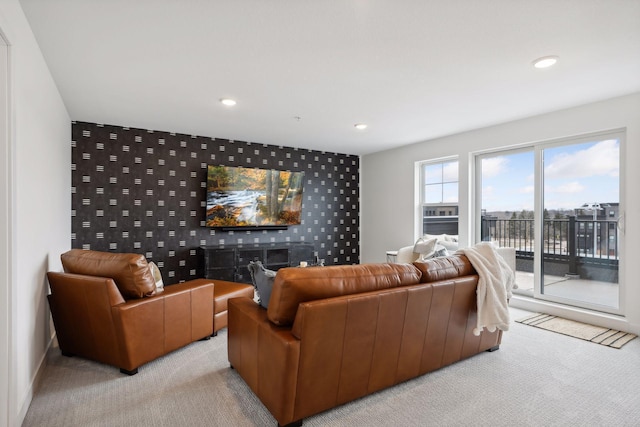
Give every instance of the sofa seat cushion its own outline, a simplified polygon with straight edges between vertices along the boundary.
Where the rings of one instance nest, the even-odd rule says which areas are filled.
[[[125,299],[134,299],[154,295],[156,288],[156,282],[145,258],[142,254],[126,253],[115,253],[76,249],[72,249],[61,255],[61,261],[65,272],[70,273],[101,277],[112,278]]]
[[[333,297],[415,284],[420,282],[421,272],[411,264],[362,264],[356,265],[299,268],[295,267],[279,269],[275,278],[267,313],[269,320],[276,325],[291,325],[294,321],[299,303]]]
[[[466,256],[462,254],[456,254],[445,257],[433,258],[428,260],[415,262],[412,264],[421,271],[421,283],[427,283],[442,280],[452,279],[461,276],[473,275],[477,274],[475,270]]]

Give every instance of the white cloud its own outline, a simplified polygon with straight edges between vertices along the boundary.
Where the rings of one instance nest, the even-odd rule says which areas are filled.
[[[446,163],[443,168],[443,180],[446,181],[458,181],[458,161],[447,163]]]
[[[529,194],[533,193],[535,189],[533,185],[529,186],[527,186],[520,188],[518,192],[522,194]]]
[[[572,179],[596,176],[602,176],[607,175],[616,178],[619,174],[619,144],[617,140],[606,140],[596,143],[588,148],[571,153],[561,153],[552,158],[549,163],[545,168],[545,179]]]
[[[492,186],[487,186],[482,188],[482,195],[483,199],[489,198],[493,198],[493,197],[495,193],[495,188]]]
[[[547,189],[548,191],[556,193],[561,193],[568,194],[579,193],[583,191],[585,187],[577,181],[571,182]]]
[[[482,175],[484,178],[496,176],[506,171],[509,161],[507,157],[501,156],[495,157],[482,159]]]

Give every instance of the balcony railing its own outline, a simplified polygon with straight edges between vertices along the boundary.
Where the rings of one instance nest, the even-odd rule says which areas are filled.
[[[618,236],[617,221],[607,220],[579,220],[572,216],[566,219],[545,219],[543,225],[543,254],[585,257],[604,259],[618,259]],[[499,219],[482,216],[482,241],[496,241],[502,246],[514,247],[517,251],[534,253],[534,219]]]
[[[617,283],[618,279],[618,237],[617,220],[579,220],[571,216],[566,219],[545,219],[543,223],[543,236],[542,249],[545,274],[566,275]],[[517,270],[533,272],[533,255],[535,246],[534,235],[534,219],[498,219],[483,215],[481,223],[482,241],[496,241],[501,246],[512,247],[516,249]]]

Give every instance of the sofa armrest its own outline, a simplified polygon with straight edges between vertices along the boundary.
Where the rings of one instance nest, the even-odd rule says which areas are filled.
[[[294,421],[294,408],[300,349],[300,341],[292,335],[290,327],[275,325],[268,320],[266,310],[249,298],[235,298],[229,300],[228,337],[228,355],[231,366],[236,370],[274,416],[280,425],[285,425]]]

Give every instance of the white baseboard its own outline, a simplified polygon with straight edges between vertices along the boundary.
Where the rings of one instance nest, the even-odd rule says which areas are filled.
[[[29,387],[21,400],[20,405],[19,403],[20,410],[16,417],[16,425],[22,425],[34,396],[35,393],[38,389],[47,364],[47,355],[56,337],[55,330],[45,349],[44,353],[41,357],[39,362],[38,367]]]

